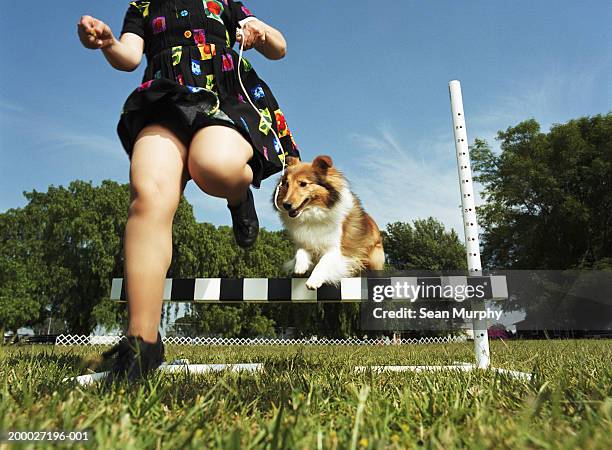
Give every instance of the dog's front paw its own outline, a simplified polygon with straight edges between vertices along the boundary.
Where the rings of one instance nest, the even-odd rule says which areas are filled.
[[[298,259],[295,263],[293,270],[293,273],[297,275],[302,275],[309,271],[310,265],[310,261],[302,259]]]
[[[305,274],[310,268],[312,264],[311,258],[308,252],[303,249],[299,249],[296,254],[294,259],[295,263],[293,270],[294,274],[301,275]]]
[[[322,286],[323,282],[323,281],[312,277],[312,276],[306,281],[305,285],[308,289],[313,290],[315,290]]]

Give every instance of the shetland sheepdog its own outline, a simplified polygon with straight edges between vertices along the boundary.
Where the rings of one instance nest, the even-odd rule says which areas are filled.
[[[358,197],[351,192],[347,179],[333,166],[332,159],[328,156],[322,155],[315,158],[310,164],[293,157],[287,157],[285,175],[281,178],[277,196],[273,195],[273,201],[284,225],[295,245],[296,251],[294,258],[283,265],[286,271],[291,271],[297,275],[305,274],[312,270],[306,282],[307,289],[316,289],[325,284],[339,285],[341,278],[356,276],[363,270],[382,270],[384,265],[384,252],[380,232],[376,223],[364,210]]]

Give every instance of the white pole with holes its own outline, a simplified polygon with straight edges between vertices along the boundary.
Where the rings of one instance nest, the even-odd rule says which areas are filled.
[[[468,141],[460,81],[452,80],[449,85],[454,134],[462,205],[462,211],[469,275],[474,276],[482,276],[482,271],[479,247],[478,228],[475,206],[473,184],[468,147]],[[489,345],[487,331],[487,321],[474,319],[473,324],[474,341],[476,358],[476,364],[478,368],[488,368],[490,363]],[[472,302],[473,311],[485,310],[484,302]]]

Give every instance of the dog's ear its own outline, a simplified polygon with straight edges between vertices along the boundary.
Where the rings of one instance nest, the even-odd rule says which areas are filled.
[[[318,156],[313,160],[312,165],[315,169],[320,171],[324,173],[327,172],[328,169],[332,167],[333,163],[331,157],[330,157],[326,155],[322,155]]]
[[[285,158],[285,162],[286,166],[291,166],[296,164],[300,161],[299,158],[297,158],[292,156],[288,156]]]

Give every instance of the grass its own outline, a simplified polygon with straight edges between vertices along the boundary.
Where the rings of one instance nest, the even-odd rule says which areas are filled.
[[[494,366],[535,373],[532,381],[516,380],[489,372],[397,373],[393,374],[353,373],[354,365],[446,364],[472,360],[471,344],[371,347],[167,347],[167,360],[186,357],[193,363],[263,362],[266,370],[259,374],[156,375],[140,386],[120,386],[114,391],[103,393],[97,387],[83,388],[60,381],[65,377],[84,373],[81,360],[101,352],[96,348],[0,347],[0,430],[90,430],[90,441],[76,445],[80,448],[138,449],[147,448],[265,448],[314,449],[493,448],[608,449],[612,432],[612,341],[522,341],[491,343]],[[52,447],[51,443],[37,443],[35,448]]]

